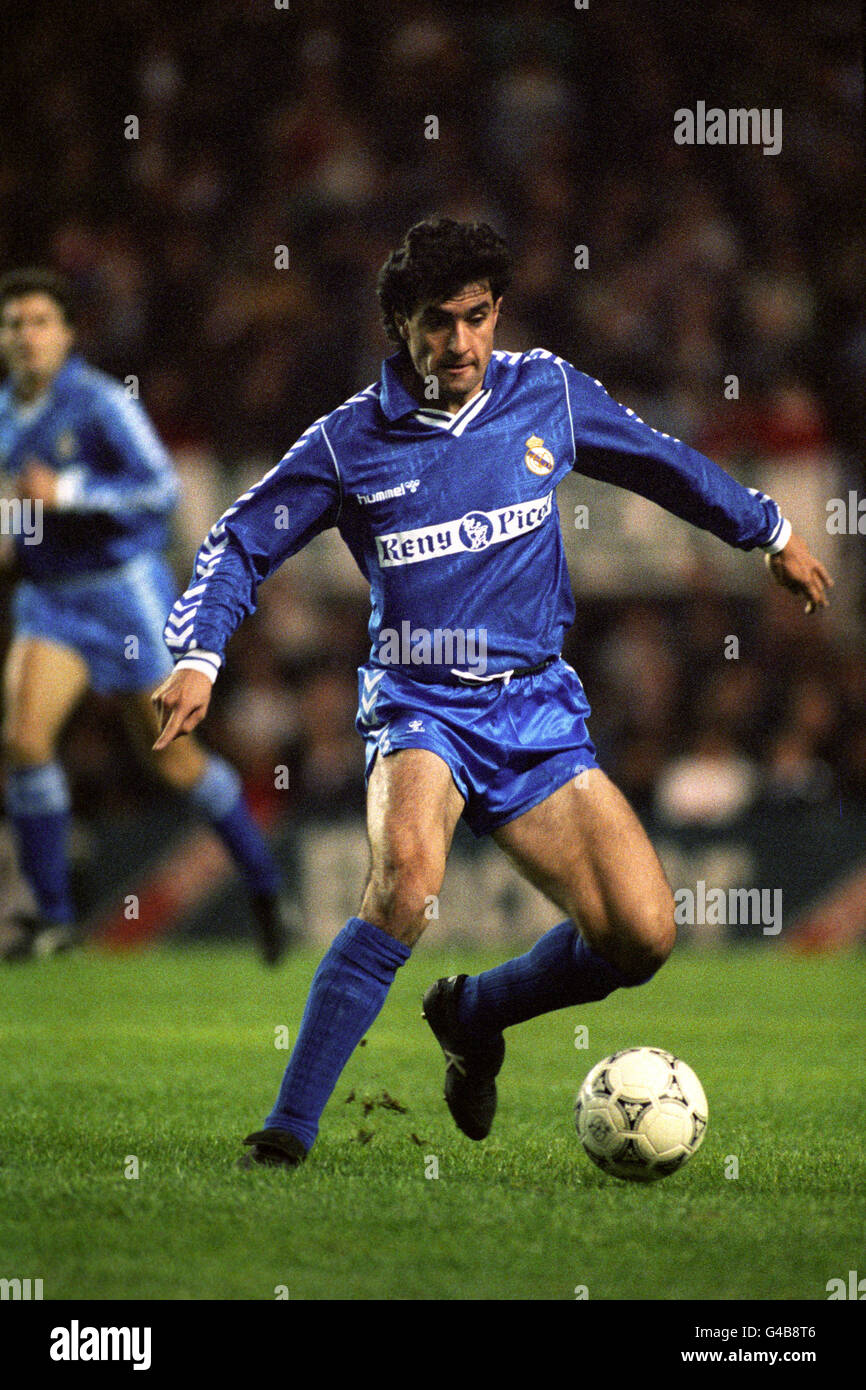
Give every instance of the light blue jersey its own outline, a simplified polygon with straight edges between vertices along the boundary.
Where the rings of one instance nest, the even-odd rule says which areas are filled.
[[[180,493],[172,462],[140,404],[118,383],[72,354],[60,370],[46,395],[32,406],[16,403],[11,381],[0,388],[0,468],[14,479],[29,460],[39,460],[60,474],[59,507],[42,510],[42,535],[37,545],[15,537],[20,573],[37,583],[102,572],[141,555],[162,552],[167,542],[168,520]]]
[[[59,473],[59,506],[42,509],[40,526],[15,537],[20,579],[13,600],[14,636],[38,638],[76,650],[88,664],[92,685],[99,692],[130,692],[154,686],[172,668],[161,637],[165,616],[177,592],[173,576],[161,553],[167,540],[169,518],[179,492],[172,462],[141,406],[118,383],[74,356],[68,358],[43,399],[27,406],[16,401],[10,381],[0,391],[0,466],[12,479],[33,459]]]

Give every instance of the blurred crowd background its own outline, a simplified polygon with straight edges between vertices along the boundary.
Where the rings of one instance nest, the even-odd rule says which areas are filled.
[[[759,802],[830,805],[866,797],[866,670],[860,537],[829,537],[825,500],[864,488],[861,447],[866,347],[866,229],[863,222],[862,63],[858,7],[848,4],[593,0],[588,10],[534,0],[449,4],[214,0],[206,6],[92,0],[75,8],[39,4],[10,16],[0,58],[5,136],[0,154],[0,267],[47,261],[70,275],[81,298],[81,347],[90,360],[119,377],[138,376],[142,399],[178,463],[185,485],[174,554],[183,586],[198,542],[226,504],[281,456],[307,424],[377,377],[386,352],[374,294],[375,272],[411,222],[435,212],[490,221],[510,240],[517,261],[498,346],[516,350],[542,345],[568,358],[650,422],[706,451],[742,480],[776,495],[818,555],[841,568],[834,613],[816,620],[769,582],[759,557],[738,555],[736,584],[718,548],[694,554],[677,522],[666,579],[646,564],[641,528],[615,514],[609,532],[568,530],[579,614],[565,651],[586,684],[601,762],[641,809],[678,822],[720,823]],[[238,763],[256,800],[279,815],[328,817],[363,808],[363,747],[353,728],[357,665],[368,657],[366,586],[333,536],[322,539],[262,588],[260,611],[235,637],[206,733]],[[80,813],[133,809],[143,794],[110,702],[92,700],[68,734],[66,753]],[[783,109],[783,148],[676,146],[673,111],[698,102]],[[274,789],[274,767],[289,767],[289,792]],[[584,538],[596,546],[593,566],[580,564]],[[575,246],[588,247],[589,268],[575,268]],[[736,373],[739,398],[726,398],[723,381]],[[277,247],[288,248],[288,269],[275,268]],[[738,636],[739,654],[725,657],[727,636]]]

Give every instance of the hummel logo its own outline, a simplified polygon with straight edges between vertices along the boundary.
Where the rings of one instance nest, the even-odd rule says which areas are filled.
[[[408,729],[413,732],[424,731],[424,726],[422,720],[418,718],[415,718],[410,721],[408,725]]]
[[[362,505],[366,505],[402,496],[407,492],[414,493],[420,485],[420,479],[403,480],[394,487],[382,490],[369,494],[355,494],[356,498]]]

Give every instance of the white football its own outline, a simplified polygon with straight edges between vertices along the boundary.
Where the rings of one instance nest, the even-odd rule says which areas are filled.
[[[575,1122],[578,1135],[590,1159],[607,1173],[622,1179],[647,1182],[665,1177],[682,1167],[702,1144],[708,1121],[708,1106],[704,1090],[696,1074],[685,1062],[662,1048],[636,1047],[623,1050],[603,1059],[589,1072],[575,1100]]]

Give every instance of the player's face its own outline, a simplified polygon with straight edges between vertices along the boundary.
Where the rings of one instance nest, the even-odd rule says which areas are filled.
[[[410,318],[396,320],[418,376],[425,382],[432,376],[438,381],[438,398],[432,398],[425,389],[424,400],[454,414],[480,390],[493,348],[493,338],[502,297],[494,303],[489,284],[485,282],[467,285],[445,301],[428,303],[418,307]]]
[[[0,319],[0,349],[7,368],[17,386],[24,392],[42,389],[49,384],[60,369],[71,347],[73,334],[59,306],[50,295],[34,292],[5,302]]]

